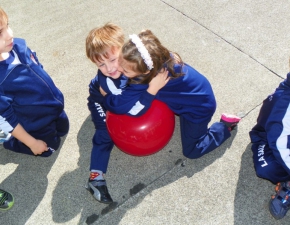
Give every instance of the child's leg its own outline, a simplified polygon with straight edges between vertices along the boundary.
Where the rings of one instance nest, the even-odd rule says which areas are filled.
[[[37,139],[43,140],[47,145],[49,147],[53,149],[53,150],[57,150],[58,149],[60,145],[60,141],[61,141],[56,131],[56,123],[54,122],[42,129],[37,131],[31,132],[29,132],[30,135]],[[11,137],[9,141],[3,143],[4,148],[19,153],[34,155],[30,148],[28,147],[17,139],[13,137]],[[46,157],[50,156],[53,152],[54,151],[49,150],[37,156]]]
[[[275,158],[272,151],[267,144],[252,144],[253,158],[254,166],[258,177],[263,178],[269,180],[273,183],[276,184],[279,182],[287,181],[290,180],[290,176],[286,170],[283,167]]]
[[[60,138],[61,137],[67,134],[69,130],[69,120],[66,113],[65,112],[64,110],[59,116],[57,120],[56,121],[56,126],[57,134]]]
[[[92,142],[93,142],[93,146],[91,154],[90,172],[90,176],[87,187],[93,196],[99,201],[107,204],[113,202],[108,190],[106,182],[103,176],[103,173],[106,173],[109,161],[110,154],[113,148],[114,144],[109,135],[106,124],[106,116],[105,111],[101,105],[90,101],[88,105],[91,112],[92,122],[93,120],[96,130]]]
[[[93,138],[93,145],[91,155],[91,159],[90,170],[99,170],[103,172],[104,173],[106,173],[108,165],[110,154],[114,146],[114,144],[109,135],[107,129],[103,129],[105,130],[96,130],[96,131]]]
[[[209,129],[208,124],[210,120],[202,123],[196,124],[191,122],[180,116],[181,137],[182,143],[183,152],[184,156],[192,159],[201,157],[205,154],[210,152],[222,144],[225,140],[231,136],[230,132],[225,124],[221,122],[217,122],[213,124]]]

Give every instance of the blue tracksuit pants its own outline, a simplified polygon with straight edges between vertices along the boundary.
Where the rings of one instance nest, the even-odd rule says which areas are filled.
[[[208,128],[208,124],[210,120],[202,123],[196,124],[186,120],[181,114],[180,119],[180,123],[181,135],[183,154],[188,158],[193,159],[201,157],[205,154],[210,152],[219,146],[227,139],[231,136],[230,132],[224,123],[218,122],[214,123],[211,127]]]
[[[112,140],[109,135],[107,128],[105,118],[106,120],[106,111],[100,104],[92,102],[88,103],[89,110],[90,108],[92,120],[95,126],[95,133],[92,141],[93,145],[91,153],[90,171],[91,170],[99,170],[103,172],[104,173],[106,173],[109,161],[110,155],[111,152],[114,146],[114,144]]]
[[[47,146],[55,150],[59,148],[61,142],[60,137],[61,137],[67,134],[69,130],[69,120],[64,110],[59,116],[57,120],[53,121],[47,126],[37,131],[31,132],[29,132],[30,135],[37,139],[42,140],[47,143]],[[5,149],[7,149],[18,153],[22,153],[32,155],[34,155],[32,151],[25,145],[14,137],[10,137],[12,138],[8,141],[3,143]],[[50,156],[53,152],[51,151],[47,151],[42,154],[38,156],[46,157]]]

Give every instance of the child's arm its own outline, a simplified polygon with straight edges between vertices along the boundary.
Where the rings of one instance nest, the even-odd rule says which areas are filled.
[[[160,89],[165,86],[165,85],[169,80],[168,76],[168,71],[162,71],[153,79],[149,85],[139,84],[130,85],[123,90],[122,94],[118,95],[113,95],[108,93],[105,97],[104,106],[105,104],[106,109],[114,113],[119,114],[127,114],[133,116],[139,116],[145,113],[151,105],[152,101],[154,100],[155,96]]]
[[[17,139],[22,142],[31,149],[31,150],[34,154],[35,155],[39,155],[48,150],[47,144],[44,141],[36,139],[33,137],[28,133],[25,130],[19,123],[14,129],[12,133],[11,134]]]
[[[91,82],[89,86],[89,99],[93,101],[94,102],[100,103],[101,104],[103,102],[104,98],[102,94],[101,94],[99,89],[100,87],[97,77],[97,75],[95,78],[91,80]]]

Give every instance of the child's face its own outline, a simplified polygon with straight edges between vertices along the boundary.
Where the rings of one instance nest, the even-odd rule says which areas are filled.
[[[3,55],[11,51],[13,47],[13,33],[9,26],[7,21],[0,20],[0,60],[2,60],[4,59]]]
[[[118,69],[119,65],[118,61],[120,50],[121,49],[117,48],[112,49],[111,47],[111,49],[107,51],[108,57],[105,57],[103,56],[100,61],[96,61],[95,63],[104,75],[110,77],[114,79],[118,79],[120,77],[121,73]]]
[[[132,69],[134,65],[134,63],[129,62],[120,56],[119,59],[119,69],[117,69],[127,77],[129,78],[133,78],[141,74],[132,70]]]

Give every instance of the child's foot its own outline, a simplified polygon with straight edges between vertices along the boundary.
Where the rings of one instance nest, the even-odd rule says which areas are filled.
[[[0,144],[2,144],[10,139],[11,135],[10,133],[6,133],[2,130],[0,130]]]
[[[113,201],[108,191],[107,185],[105,180],[91,180],[89,179],[87,186],[87,188],[94,197],[97,200],[102,203],[109,204],[113,202]]]
[[[272,197],[269,203],[269,208],[270,212],[274,218],[278,220],[283,218],[286,214],[290,207],[290,181],[286,181],[288,182],[282,182],[277,184],[275,188],[276,194],[272,196]]]
[[[222,122],[227,126],[229,131],[232,131],[237,125],[241,119],[241,118],[237,116],[224,113],[221,116],[220,122]]]
[[[13,205],[14,203],[14,199],[12,195],[8,192],[4,191],[5,190],[0,189],[0,210],[6,210],[10,209]]]

